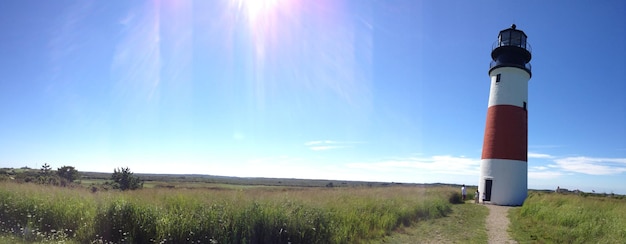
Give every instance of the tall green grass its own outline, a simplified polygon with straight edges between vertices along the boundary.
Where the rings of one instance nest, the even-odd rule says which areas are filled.
[[[449,197],[457,191],[451,188],[396,187],[374,188],[257,188],[197,190],[148,189],[130,192],[104,192],[92,193],[84,189],[69,189],[37,185],[6,183],[0,183],[0,232],[4,235],[10,235],[22,241],[65,240],[83,243],[190,243],[353,243],[383,237],[401,225],[408,225],[419,220],[441,217],[450,212]]]
[[[575,195],[536,193],[531,193],[524,203],[522,207],[511,212],[511,227],[515,239],[521,242],[560,243],[624,243],[626,239],[626,200],[603,197],[586,197]]]

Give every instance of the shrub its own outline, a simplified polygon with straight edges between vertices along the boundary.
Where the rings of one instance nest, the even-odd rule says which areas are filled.
[[[143,182],[137,177],[133,175],[133,174],[127,166],[126,168],[124,168],[114,169],[114,173],[112,174],[111,179],[116,184],[113,186],[123,191],[128,190],[133,190],[138,189],[143,187]]]
[[[74,167],[70,166],[64,166],[62,167],[57,169],[57,175],[61,178],[66,180],[70,183],[78,179],[79,178],[79,174],[77,170]]]
[[[462,194],[457,192],[452,192],[454,193],[451,193],[448,199],[448,202],[452,204],[458,204],[463,203],[462,196]]]

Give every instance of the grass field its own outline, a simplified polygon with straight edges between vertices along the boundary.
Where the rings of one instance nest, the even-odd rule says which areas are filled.
[[[465,204],[458,204],[452,205],[451,213],[447,216],[442,218],[436,218],[418,222],[409,227],[401,227],[393,234],[371,243],[391,243],[389,244],[402,243],[487,243],[487,233],[485,227],[485,222],[488,210],[485,206],[478,204],[467,203]]]
[[[82,184],[67,188],[36,184],[19,184],[6,180],[0,183],[0,243],[121,243],[380,243],[436,243],[486,243],[485,220],[488,211],[484,206],[471,204],[450,204],[459,201],[459,188],[447,186],[347,182],[335,181],[336,187],[326,187],[330,181],[303,181],[276,179],[264,179],[254,184],[244,184],[256,179],[228,179],[228,183],[196,176],[171,180],[163,176],[157,176],[145,183],[146,189],[123,192],[112,190],[90,191],[89,185],[102,183],[106,180],[94,177],[82,179]],[[620,195],[562,194],[535,191],[530,193],[523,206],[510,211],[512,237],[520,243],[623,243],[626,238],[626,199]]]
[[[64,240],[70,242],[83,243],[96,242],[105,243],[114,242],[143,243],[150,242],[173,243],[190,242],[211,243],[352,243],[380,239],[399,227],[410,225],[418,221],[442,217],[451,211],[450,198],[458,195],[456,188],[444,187],[393,186],[387,187],[311,187],[307,188],[289,187],[217,187],[198,189],[184,189],[152,188],[129,192],[101,191],[94,193],[82,188],[64,188],[39,185],[2,182],[0,186],[0,239],[24,242]]]
[[[510,214],[512,235],[519,243],[624,243],[626,239],[626,200],[607,197],[589,196],[583,196],[571,194],[539,193],[531,193],[521,208],[513,209]]]

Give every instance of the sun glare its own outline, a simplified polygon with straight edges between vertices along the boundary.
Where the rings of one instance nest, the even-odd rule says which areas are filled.
[[[256,20],[260,17],[269,13],[278,5],[279,0],[233,0],[237,2],[238,9],[245,11],[245,12],[250,21],[254,22]]]
[[[260,109],[264,108],[266,99],[281,99],[285,96],[303,103],[308,100],[292,97],[291,90],[312,89],[316,91],[329,90],[352,105],[361,107],[369,106],[370,96],[369,92],[371,45],[371,26],[368,16],[353,17],[347,15],[346,4],[336,0],[315,0],[311,1],[295,0],[223,0],[229,3],[226,10],[230,21],[227,26],[233,32],[228,37],[229,44],[233,51],[233,57],[243,61],[237,71],[245,75],[242,79],[249,84],[249,91],[253,96],[255,101],[254,106]]]
[[[249,33],[249,40],[253,45],[255,61],[262,68],[265,61],[266,53],[275,51],[274,47],[278,44],[279,40],[278,36],[284,38],[290,36],[289,30],[294,29],[292,25],[293,21],[290,17],[292,13],[295,9],[290,6],[293,1],[285,0],[231,0],[232,5],[237,9],[237,21],[244,21],[247,25],[247,29]]]

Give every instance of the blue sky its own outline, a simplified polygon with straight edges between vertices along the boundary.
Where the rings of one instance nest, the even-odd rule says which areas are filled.
[[[115,167],[129,166],[136,173],[189,173],[252,177],[277,177],[426,183],[435,182],[477,184],[489,91],[488,71],[491,48],[499,32],[514,23],[525,32],[532,47],[533,76],[529,83],[529,188],[542,189],[564,188],[626,194],[626,2],[622,1],[412,1],[323,0],[107,1],[18,1],[0,1],[0,167],[40,167],[44,162],[56,167],[71,165],[82,171],[112,172]]]

